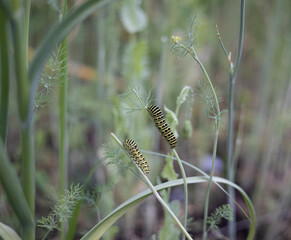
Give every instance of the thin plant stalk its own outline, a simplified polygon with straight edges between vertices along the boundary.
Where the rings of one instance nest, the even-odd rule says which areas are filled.
[[[220,113],[221,115],[219,104],[218,98],[216,94],[216,92],[213,85],[211,80],[204,66],[200,60],[199,59],[193,47],[192,48],[193,54],[192,56],[194,59],[199,65],[205,76],[211,89],[211,91],[213,95],[215,101],[216,109],[215,124],[218,130],[219,130],[220,122]]]
[[[168,206],[161,197],[154,187],[150,181],[140,168],[137,165],[137,168],[139,172],[143,177],[146,183],[153,193],[157,199],[161,204],[164,208],[165,211],[168,212],[175,222],[179,227],[183,233],[187,238],[188,239],[192,239],[188,232],[187,231],[184,227],[179,220]],[[120,140],[112,133],[111,134],[111,135],[116,142],[123,148],[123,146]]]
[[[243,40],[244,32],[245,10],[245,0],[241,0],[240,24],[239,35],[239,40],[237,52],[236,62],[234,66],[232,64],[229,55],[230,69],[229,87],[229,91],[228,122],[228,131],[227,152],[227,177],[230,181],[234,181],[234,167],[233,162],[234,140],[234,90],[235,82],[242,54]],[[236,217],[235,204],[233,200],[235,197],[235,193],[234,188],[228,185],[228,191],[231,197],[228,198],[228,202],[233,210],[233,215],[234,221],[229,221],[228,226],[228,232],[230,239],[236,239],[236,220],[235,222]],[[222,48],[226,51],[224,47]]]
[[[209,85],[211,89],[212,93],[214,97],[216,108],[216,114],[214,121],[214,125],[215,129],[214,134],[215,132],[214,138],[213,149],[212,164],[211,171],[209,176],[209,180],[206,195],[204,208],[203,229],[203,240],[207,240],[207,222],[209,203],[210,193],[214,171],[215,162],[217,149],[217,144],[220,125],[220,114],[219,102],[214,88],[210,78],[205,68],[199,59],[193,47],[192,46],[193,56],[192,54],[193,57],[199,65],[207,79]]]
[[[25,21],[26,17],[23,8],[22,1],[13,0],[15,1],[8,2],[5,6],[9,10],[6,16],[9,18],[11,27],[12,41],[14,49],[14,60],[17,94],[17,100],[20,128],[22,164],[22,182],[24,195],[33,218],[35,214],[35,169],[34,146],[34,123],[31,119],[31,115],[32,109],[29,108],[30,90],[30,83],[28,77],[28,58],[27,53],[28,45],[25,41],[25,37],[29,35],[26,31],[28,28]],[[22,227],[25,228],[22,235],[23,239],[35,239],[35,227],[33,223],[32,225]],[[26,7],[30,8],[29,3]]]
[[[26,7],[25,24],[25,31],[24,42],[24,46],[26,49],[26,55],[28,56],[29,40],[29,29],[30,23],[29,25],[30,17],[31,1],[32,0],[27,0],[25,1]],[[27,62],[27,69],[28,67],[28,60]]]
[[[106,69],[105,65],[106,49],[106,41],[105,37],[106,35],[105,28],[106,30],[104,19],[105,15],[104,12],[100,12],[97,16],[97,39],[98,47],[97,52],[97,66],[98,78],[96,82],[96,116],[95,120],[96,128],[96,139],[97,139],[95,147],[97,151],[97,156],[100,156],[99,152],[100,150],[101,144],[99,144],[103,142],[103,130],[101,113],[103,105],[104,105],[105,87],[104,89],[105,81],[105,73]]]
[[[215,119],[217,119],[217,121],[215,121],[215,125],[216,123],[219,129],[220,121],[220,110],[218,98],[215,90],[211,80],[204,66],[198,57],[194,48],[194,47],[189,48],[187,47],[183,44],[178,41],[174,42],[180,46],[178,47],[180,47],[187,51],[187,53],[189,53],[198,64],[203,72],[206,78],[209,85],[214,98],[216,109],[216,114]]]
[[[183,165],[180,158],[175,149],[172,150],[172,151],[174,154],[176,159],[182,175],[183,180],[184,192],[184,218],[183,223],[184,221],[184,227],[187,228],[187,219],[188,201],[188,188],[187,184],[186,175]],[[185,234],[182,238],[183,240],[184,238]]]
[[[67,67],[68,63],[68,41],[66,36],[62,42],[60,48],[60,56],[59,54],[60,62],[60,78],[59,101],[59,111],[60,133],[59,168],[60,173],[59,182],[59,193],[62,197],[67,186],[67,171],[68,165],[67,154],[68,150],[67,141],[67,99],[68,77],[68,71]],[[63,18],[67,12],[67,1],[65,0],[63,2]]]
[[[210,192],[211,188],[212,180],[214,172],[215,161],[216,157],[217,145],[219,131],[217,123],[217,119],[215,119],[215,132],[213,148],[212,164],[211,171],[209,176],[209,180],[207,190],[204,209],[203,229],[203,240],[206,240],[207,238],[207,222],[209,203]]]
[[[9,98],[9,59],[8,46],[7,21],[4,14],[3,8],[0,8],[0,59],[1,65],[0,70],[1,78],[0,83],[1,81],[1,90],[0,97],[1,95],[0,104],[0,137],[5,145],[6,141],[7,125],[8,114]]]
[[[199,65],[207,80],[208,84],[210,87],[212,94],[214,98],[216,110],[214,118],[214,123],[215,131],[213,149],[213,155],[211,171],[209,176],[209,180],[206,195],[204,210],[203,229],[203,240],[207,240],[207,220],[208,214],[209,200],[212,181],[213,176],[217,149],[217,144],[220,125],[220,117],[221,113],[220,111],[219,102],[214,88],[211,80],[205,68],[202,63],[199,59],[193,46],[189,48],[182,44],[178,41],[176,41],[176,45],[177,44],[182,48],[187,51]]]
[[[59,122],[60,126],[59,157],[59,197],[61,198],[64,194],[65,190],[68,185],[68,149],[67,126],[67,106],[68,72],[68,40],[67,35],[62,41],[60,47],[60,53],[59,57],[60,67],[60,78],[59,101]],[[63,0],[63,5],[62,18],[66,17],[67,11],[67,0]],[[66,229],[65,223],[61,225],[62,230],[60,234],[60,239],[65,239],[65,227]]]
[[[229,104],[228,109],[228,129],[227,150],[227,162],[226,167],[227,179],[231,181],[235,180],[234,179],[234,167],[233,163],[234,133],[234,84],[235,80],[233,77],[232,72],[231,70],[229,81],[229,96],[228,100]],[[236,223],[235,225],[236,214],[235,207],[233,199],[235,198],[235,193],[234,188],[232,188],[229,184],[228,186],[228,191],[231,197],[228,198],[228,203],[229,201],[230,206],[233,210],[233,217],[234,221],[229,221],[228,224],[228,234],[231,240],[232,239],[236,239]]]
[[[21,133],[22,165],[22,170],[23,190],[31,212],[33,217],[35,214],[35,169],[34,146],[34,124],[29,115],[30,112],[29,107],[29,102],[30,86],[28,78],[28,67],[27,47],[29,46],[24,46],[23,41],[25,36],[25,32],[23,28],[23,23],[24,15],[19,13],[22,7],[21,4],[18,8],[14,9],[13,16],[11,23],[12,28],[12,35],[15,51],[15,69],[17,84],[18,106],[19,115],[21,127]],[[30,239],[34,239],[35,233],[34,228],[30,228],[28,235],[30,236]]]

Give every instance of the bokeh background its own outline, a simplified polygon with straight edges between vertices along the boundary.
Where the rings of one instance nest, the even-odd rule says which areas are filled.
[[[197,42],[197,53],[207,70],[221,99],[220,107],[227,110],[229,75],[228,62],[218,41],[215,24],[218,25],[224,45],[231,53],[234,62],[238,43],[240,1],[213,0],[205,1],[194,0],[174,1],[150,0],[144,1],[126,0],[111,4],[103,11],[90,17],[74,29],[69,36],[69,83],[68,94],[69,164],[68,173],[70,183],[83,183],[93,167],[97,164],[97,169],[89,184],[96,191],[92,194],[90,204],[84,204],[79,218],[77,239],[124,201],[145,188],[145,184],[129,171],[124,173],[118,165],[110,164],[104,157],[104,145],[111,140],[110,133],[113,132],[122,139],[129,136],[135,139],[143,149],[166,154],[170,150],[157,133],[145,111],[128,112],[119,95],[128,92],[133,83],[143,86],[146,92],[151,91],[154,99],[159,106],[175,110],[177,97],[184,86],[188,85],[195,91],[198,79],[203,81],[202,71],[191,57],[178,58],[171,53],[171,36],[186,32],[189,28],[189,18],[196,16],[195,20],[198,25]],[[235,163],[236,169],[235,182],[247,192],[254,204],[257,218],[257,230],[256,239],[291,239],[291,193],[290,189],[291,181],[291,48],[291,2],[287,0],[267,1],[246,1],[245,32],[242,56],[235,87]],[[58,81],[50,82],[54,67],[53,55],[42,76],[39,92],[48,83],[52,83],[47,97],[36,103],[36,124],[35,133],[37,176],[37,189],[36,210],[38,218],[47,215],[56,201],[58,189],[58,142],[59,136],[58,117]],[[193,132],[189,139],[183,139],[181,132],[188,109],[183,106],[179,115],[178,133],[180,137],[177,151],[181,158],[207,171],[211,162],[213,135],[212,121],[203,111],[199,96],[194,94],[191,121]],[[104,235],[104,239],[149,239],[161,229],[164,219],[163,210],[152,196],[126,214]],[[30,32],[30,53],[31,57],[43,38],[59,19],[59,9],[58,1],[32,1]],[[189,186],[189,217],[194,218],[189,231],[199,238],[202,229],[203,209],[206,185]],[[20,168],[19,132],[15,99],[16,93],[12,90],[8,137],[8,153],[14,164]],[[222,117],[222,125],[219,137],[216,175],[226,177],[227,112]],[[164,159],[145,154],[150,164],[152,182],[157,183],[165,163]],[[245,239],[248,229],[248,222],[241,211],[237,209],[237,239]],[[210,212],[227,201],[225,194],[213,186],[210,202]],[[12,226],[16,224],[11,211],[2,196],[0,208],[0,220]],[[183,201],[183,189],[172,189],[170,199]],[[83,0],[69,1],[69,7],[81,4]],[[186,169],[187,176],[198,175],[192,169]],[[227,234],[224,221],[220,226],[222,234]],[[37,229],[37,239],[43,234],[42,229]],[[237,193],[237,202],[245,205]],[[57,232],[50,236],[57,239]]]

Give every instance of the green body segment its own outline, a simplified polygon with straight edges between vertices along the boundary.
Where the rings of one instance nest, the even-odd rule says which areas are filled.
[[[147,110],[153,119],[157,128],[164,138],[169,144],[172,149],[176,147],[177,145],[177,140],[174,134],[169,126],[165,120],[163,114],[161,110],[158,106],[154,105],[150,105]]]
[[[149,174],[149,169],[147,161],[146,161],[134,140],[130,139],[126,139],[123,141],[123,145],[125,149],[129,154],[131,157],[137,164],[146,175]]]

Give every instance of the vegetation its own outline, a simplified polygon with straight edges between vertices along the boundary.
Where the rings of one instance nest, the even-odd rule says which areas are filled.
[[[291,102],[290,59],[291,54],[289,1],[284,0],[266,4],[263,0],[254,2],[236,1],[227,2],[189,1],[85,0],[80,2],[49,0],[36,1],[0,0],[0,213],[0,239],[109,239],[256,239],[288,239],[291,234],[288,224],[291,220],[288,212],[291,195],[287,190],[290,184],[290,122]]]

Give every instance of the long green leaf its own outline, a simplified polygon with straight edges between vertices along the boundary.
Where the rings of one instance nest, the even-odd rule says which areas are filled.
[[[7,197],[23,228],[23,232],[27,231],[31,228],[35,229],[34,228],[34,221],[27,202],[22,189],[14,167],[10,162],[5,151],[4,144],[0,138],[0,181],[6,193]]]
[[[3,240],[21,240],[21,239],[15,231],[10,227],[6,225],[1,222],[0,223],[0,235]]]
[[[153,193],[148,189],[138,194],[126,201],[109,214],[106,218],[92,228],[87,234],[83,236],[82,240],[95,240],[100,239],[103,234],[110,227],[123,215],[130,209],[137,204],[147,197]],[[254,208],[251,201],[247,195],[244,190],[234,183],[227,180],[223,178],[217,177],[213,177],[213,181],[230,185],[238,190],[242,196],[245,202],[250,214],[249,218],[251,223],[250,224],[249,234],[247,240],[250,240],[254,238],[255,232],[256,223],[255,214]],[[173,187],[178,186],[184,184],[182,179],[172,181],[168,182],[155,186],[156,190],[160,191],[164,189]],[[193,184],[205,182],[209,182],[207,177],[187,177],[187,184]]]
[[[1,95],[0,104],[0,136],[5,144],[6,140],[7,124],[8,111],[9,99],[9,63],[8,44],[9,40],[7,32],[7,21],[5,18],[5,16],[3,8],[0,8],[0,61],[1,65],[0,67],[1,81],[0,79],[1,85],[1,90],[0,97]]]

